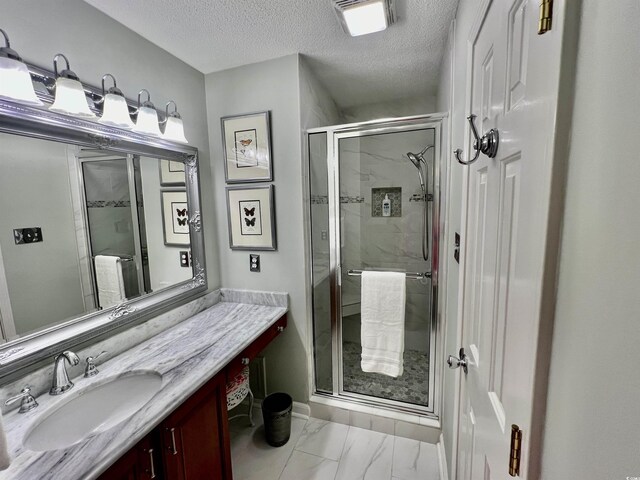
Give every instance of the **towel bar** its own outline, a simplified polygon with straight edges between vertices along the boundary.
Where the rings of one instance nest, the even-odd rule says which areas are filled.
[[[416,279],[431,278],[431,272],[407,272],[406,277],[410,279]],[[361,276],[363,272],[363,270],[348,270],[347,273],[348,276]],[[404,272],[399,272],[402,273],[406,273]]]

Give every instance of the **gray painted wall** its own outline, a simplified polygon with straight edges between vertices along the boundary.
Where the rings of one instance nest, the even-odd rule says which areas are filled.
[[[66,145],[47,141],[0,134],[0,160],[2,167],[0,178],[0,242],[16,331],[20,335],[83,313],[85,309],[82,294],[78,253],[75,232],[74,215],[70,192]],[[26,245],[15,245],[12,228],[32,227],[42,227],[43,242]],[[38,301],[33,300],[34,295],[38,297]]]
[[[640,76],[640,3],[636,0],[620,0],[613,5],[595,0],[583,0],[578,49],[574,104],[557,300],[543,452],[542,479],[576,478],[595,479],[636,477],[640,475],[639,407],[640,389],[640,348],[639,312],[640,258],[638,252],[640,221],[635,207],[640,203],[640,166],[637,150],[637,113],[640,109],[640,90],[637,83]]]
[[[8,0],[0,0],[0,10],[2,14],[2,26],[10,37],[12,47],[27,61],[52,70],[52,57],[57,53],[64,53],[69,59],[72,70],[76,72],[82,81],[98,86],[103,75],[108,72],[117,77],[118,85],[128,98],[136,98],[138,90],[145,88],[149,90],[156,107],[161,107],[171,99],[176,101],[184,121],[186,135],[192,145],[200,150],[203,222],[206,241],[205,245],[210,289],[221,286],[215,230],[216,220],[213,201],[205,102],[204,97],[204,75],[81,0],[57,0],[53,8],[45,8],[42,2],[37,0],[24,0],[19,2]]]
[[[267,354],[268,383],[269,391],[286,391],[299,401],[306,401],[308,393],[308,379],[306,343],[307,339],[307,319],[306,315],[302,188],[302,171],[300,133],[300,113],[297,54],[270,61],[246,66],[206,75],[207,108],[210,135],[211,161],[214,183],[216,216],[219,220],[217,231],[221,264],[222,282],[227,288],[241,288],[289,292],[290,298],[289,326],[285,334],[277,340]],[[275,201],[278,250],[258,252],[261,258],[261,273],[249,273],[249,252],[229,250],[227,212],[220,117],[266,110],[271,110],[272,154],[274,169]]]
[[[307,284],[305,216],[303,198],[303,184],[306,173],[302,157],[302,128],[327,121],[336,109],[296,54],[273,60],[206,75],[207,107],[210,128],[211,162],[214,179],[215,201],[221,264],[222,282],[226,287],[286,291],[290,296],[289,327],[284,335],[271,345],[266,352],[269,391],[287,391],[295,400],[304,402],[308,399],[310,379],[308,342],[310,320],[306,298]],[[267,110],[271,111],[271,120],[278,250],[274,252],[261,251],[261,273],[249,273],[249,251],[231,251],[228,240],[227,212],[220,118],[225,116]]]

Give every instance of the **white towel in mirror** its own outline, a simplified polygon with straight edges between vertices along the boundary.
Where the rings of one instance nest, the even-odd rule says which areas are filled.
[[[121,260],[118,256],[98,255],[95,258],[96,281],[98,290],[98,301],[101,308],[106,309],[114,306],[126,300]]]

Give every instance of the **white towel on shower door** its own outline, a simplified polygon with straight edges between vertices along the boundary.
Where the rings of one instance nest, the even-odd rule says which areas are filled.
[[[98,301],[101,308],[106,309],[114,306],[126,300],[121,260],[118,256],[99,255],[95,255],[95,261],[96,280],[98,291]]]
[[[363,371],[383,374],[393,377],[397,377],[403,375],[403,363],[405,324],[406,283],[406,274],[397,272],[364,271],[362,275],[361,298],[361,340],[362,350],[361,367]]]

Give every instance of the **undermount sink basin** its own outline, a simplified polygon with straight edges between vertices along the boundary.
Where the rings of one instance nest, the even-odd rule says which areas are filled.
[[[35,425],[25,435],[24,446],[30,450],[41,451],[60,449],[70,446],[94,434],[106,431],[131,416],[147,403],[160,389],[162,382],[162,376],[155,372],[143,372],[115,378],[109,381],[82,389],[77,387],[62,395],[68,396],[68,400],[35,421]]]

